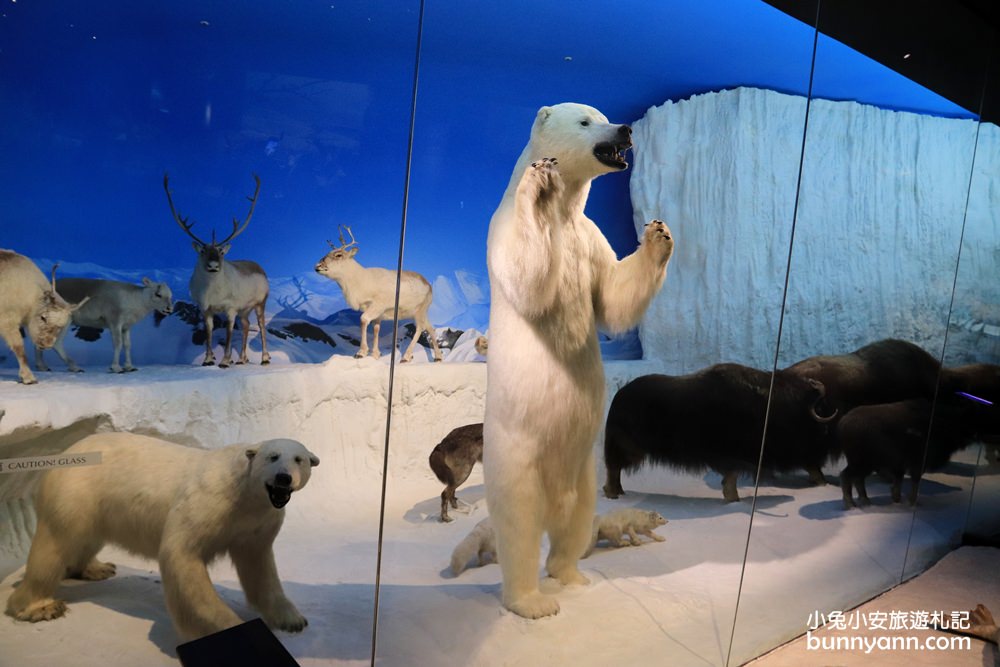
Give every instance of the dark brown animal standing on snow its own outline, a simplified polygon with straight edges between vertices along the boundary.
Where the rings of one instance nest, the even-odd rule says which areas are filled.
[[[936,404],[925,399],[915,399],[884,404],[860,406],[852,410],[840,420],[834,430],[848,463],[840,475],[845,509],[856,507],[851,486],[858,492],[858,505],[870,505],[865,486],[865,477],[873,472],[880,472],[891,480],[891,494],[894,502],[901,501],[901,486],[904,473],[910,474],[911,486],[908,498],[911,505],[916,503],[918,485],[923,472],[942,468],[954,453],[983,437],[1000,435],[1000,408],[956,395],[941,394]]]
[[[607,420],[605,438],[605,460],[608,478],[603,491],[608,498],[616,498],[623,493],[620,472],[634,470],[649,462],[697,474],[711,468],[722,475],[723,496],[728,503],[739,499],[735,483],[740,472],[756,472],[760,455],[772,373],[728,363],[712,366],[690,375],[679,376],[651,375],[642,376],[625,385],[614,397]],[[764,469],[781,471],[810,466],[818,467],[827,456],[827,450],[819,435],[834,415],[820,417],[816,407],[823,401],[825,390],[821,382],[780,371],[775,374],[763,461]]]
[[[447,485],[441,495],[441,522],[453,521],[448,514],[448,507],[457,508],[456,489],[467,480],[475,464],[483,460],[483,423],[477,423],[459,427],[448,433],[440,443],[436,445],[429,458],[430,467],[440,481]]]
[[[825,406],[842,416],[856,406],[885,403],[913,398],[933,398],[940,369],[939,361],[917,345],[900,339],[885,339],[864,346],[848,354],[813,356],[787,367],[784,372],[820,381],[826,388]],[[840,455],[831,432],[821,434],[831,459]],[[826,484],[820,465],[806,468],[813,483]]]

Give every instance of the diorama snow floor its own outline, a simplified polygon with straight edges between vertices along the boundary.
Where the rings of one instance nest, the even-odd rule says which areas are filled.
[[[448,525],[437,521],[439,484],[428,474],[424,479],[390,480],[385,520],[376,662],[385,665],[593,665],[622,664],[723,665],[727,660],[751,501],[723,504],[717,478],[678,477],[658,470],[625,480],[625,489],[660,487],[672,493],[633,492],[616,501],[600,498],[598,512],[629,505],[658,510],[671,522],[657,530],[667,541],[614,549],[602,545],[581,565],[592,585],[557,592],[562,609],[555,617],[530,622],[500,609],[498,566],[475,567],[454,578],[447,569],[452,549],[486,513],[479,468],[458,494],[469,506]],[[928,483],[915,520],[906,507],[888,504],[884,484],[871,484],[872,508],[843,513],[837,487],[806,487],[792,477],[780,486],[761,486],[730,664],[739,664],[804,632],[811,612],[850,608],[900,582],[910,523],[914,528],[908,570],[923,568],[947,551],[955,536],[950,521],[967,508],[964,502],[945,502],[947,496],[969,498],[958,489],[968,471],[963,466]],[[370,661],[378,519],[369,488],[356,495],[313,485],[293,499],[285,526],[275,546],[286,592],[311,622],[301,635],[277,634],[301,665],[362,664]],[[4,618],[0,622],[0,665],[176,665],[175,641],[155,565],[108,548],[101,557],[119,563],[119,575],[105,582],[66,582],[58,594],[70,603],[65,618],[31,625]],[[229,562],[218,562],[211,571],[219,593],[245,618],[252,618]],[[0,582],[0,600],[21,578],[23,569]]]
[[[1000,466],[976,468],[978,450],[963,452],[944,471],[926,478],[916,512],[890,502],[885,483],[870,481],[871,508],[843,511],[839,486],[811,487],[802,473],[763,480],[757,496],[752,535],[747,544],[753,488],[742,479],[740,503],[723,503],[719,475],[690,476],[652,468],[622,479],[627,494],[614,502],[598,495],[598,513],[632,505],[658,511],[670,521],[656,531],[667,540],[614,549],[602,544],[580,565],[591,585],[556,591],[562,610],[556,616],[531,622],[501,609],[498,566],[473,567],[455,578],[448,569],[452,550],[486,513],[480,465],[457,493],[465,506],[448,525],[438,522],[441,486],[425,463],[436,439],[480,411],[485,375],[482,364],[420,364],[396,371],[399,397],[394,405],[379,584],[376,662],[381,665],[548,665],[667,664],[672,666],[740,664],[804,633],[812,613],[853,608],[927,568],[954,547],[968,515],[985,531],[997,532],[996,496],[1000,493]],[[293,497],[274,549],[285,592],[310,621],[304,633],[276,635],[301,665],[357,665],[370,663],[379,549],[381,459],[369,449],[385,433],[375,397],[385,381],[382,364],[345,359],[323,364],[232,370],[153,367],[129,376],[52,374],[35,387],[19,387],[0,371],[0,407],[7,407],[6,428],[35,421],[63,425],[89,413],[114,412],[117,427],[150,424],[163,433],[185,433],[202,443],[273,430],[300,436],[322,459],[308,486]],[[155,564],[108,547],[99,557],[119,564],[117,576],[105,582],[65,582],[58,594],[70,604],[65,618],[29,625],[0,616],[0,666],[176,665],[175,639]],[[245,619],[253,618],[230,563],[222,559],[210,568],[218,592]],[[0,581],[0,601],[4,601],[23,575],[23,566]],[[609,375],[635,376],[635,368],[609,368]],[[325,405],[339,401],[338,412],[324,412]],[[825,471],[833,482],[840,465]]]

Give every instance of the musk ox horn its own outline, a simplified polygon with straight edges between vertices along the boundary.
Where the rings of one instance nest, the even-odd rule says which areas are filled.
[[[835,409],[831,415],[824,417],[819,415],[816,409],[817,405],[822,401],[826,393],[825,387],[822,382],[812,379],[807,379],[807,382],[818,391],[819,395],[809,410],[810,416],[816,421],[820,423],[827,423],[833,420],[838,415],[838,410]]]

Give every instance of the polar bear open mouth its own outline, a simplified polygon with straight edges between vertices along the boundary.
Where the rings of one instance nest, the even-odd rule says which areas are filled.
[[[594,156],[603,164],[616,169],[624,169],[628,167],[628,163],[624,158],[625,153],[632,145],[630,141],[621,143],[603,142],[596,144],[593,151]]]
[[[281,509],[289,502],[293,489],[289,486],[285,486],[265,484],[271,504],[276,508]]]

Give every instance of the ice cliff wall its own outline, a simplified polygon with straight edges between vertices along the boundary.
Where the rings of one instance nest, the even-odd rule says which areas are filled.
[[[979,125],[974,122],[884,110],[851,102],[812,100],[803,152],[806,99],[766,90],[739,88],[654,107],[633,125],[635,146],[631,189],[637,232],[652,217],[669,223],[678,242],[665,287],[654,302],[640,331],[645,355],[672,372],[686,372],[725,360],[769,368],[774,360],[787,268],[789,285],[778,366],[815,354],[844,352],[885,336],[903,337],[940,354],[945,336]],[[996,219],[998,134],[995,126],[982,126],[955,314],[967,303],[997,303],[996,289],[978,283],[995,282],[998,252]],[[948,350],[961,360],[983,357],[982,342],[968,341],[969,350]],[[796,213],[796,193],[800,155],[804,159]],[[976,317],[990,319],[981,306]]]

